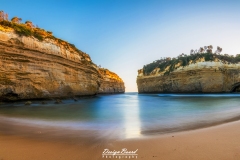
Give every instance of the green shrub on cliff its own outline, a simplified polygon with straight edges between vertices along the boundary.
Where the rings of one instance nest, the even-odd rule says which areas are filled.
[[[15,22],[5,21],[5,20],[0,22],[0,25],[9,27],[13,29],[14,29],[15,32],[20,36],[25,36],[30,37],[28,36],[33,36],[41,41],[43,40],[43,35],[45,34],[44,32],[48,33],[45,31],[40,30],[42,29],[36,28],[31,28],[24,24],[14,23]]]
[[[2,11],[0,17],[0,30],[6,32],[12,32],[13,29],[14,31],[14,32],[20,36],[33,37],[34,37],[40,41],[42,41],[46,39],[50,39],[61,45],[62,45],[67,49],[73,50],[77,52],[83,56],[84,57],[82,60],[82,61],[85,59],[90,59],[88,55],[75,47],[75,45],[68,43],[68,42],[61,39],[55,37],[51,31],[47,31],[41,28],[39,28],[36,24],[36,26],[30,21],[26,21],[25,23],[21,23],[22,19],[16,16],[11,19],[11,21],[8,20],[8,14]],[[88,61],[87,61],[84,63],[93,63]]]
[[[70,47],[76,51],[80,53],[82,53],[82,51],[81,51],[75,47],[76,46],[65,41],[55,37],[51,34],[53,33],[49,31],[45,31],[44,29],[38,28],[29,27],[29,25],[19,23],[15,23],[10,21],[2,20],[4,21],[0,21],[0,25],[4,27],[12,28],[15,32],[17,34],[20,36],[24,36],[28,37],[32,36],[41,41],[42,41],[46,38],[52,39],[56,41],[56,42],[61,44],[65,46],[66,48],[70,48]]]
[[[191,61],[191,63],[195,63],[200,60],[198,59],[203,59],[206,61],[212,61],[216,58],[220,60],[224,63],[229,64],[236,63],[240,62],[240,54],[239,54],[235,56],[230,56],[226,54],[222,55],[208,52],[209,53],[198,53],[189,55],[185,55],[183,54],[179,56],[176,58],[166,58],[154,61],[152,63],[145,65],[144,64],[143,71],[144,75],[149,75],[154,69],[158,68],[161,70],[158,72],[163,72],[164,75],[166,75],[170,73],[179,67],[184,67],[190,64]]]
[[[6,20],[2,21],[1,20],[0,25],[10,27],[8,28],[13,28],[16,33],[21,36],[21,35],[30,36],[31,36],[31,30],[28,30],[30,29],[24,27],[23,25],[15,23],[8,21],[4,21]]]

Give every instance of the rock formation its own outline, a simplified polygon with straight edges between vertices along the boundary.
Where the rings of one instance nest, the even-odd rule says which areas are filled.
[[[77,49],[72,44],[56,41],[46,37],[42,42],[32,36],[28,37],[24,36],[18,36],[13,29],[6,27],[0,25],[0,100],[9,100],[32,99],[59,97],[68,97],[86,95],[94,95],[98,93],[117,92],[124,92],[124,85],[121,79],[118,76],[118,80],[115,78],[108,77],[108,74],[101,74],[102,72],[90,59],[89,55]]]
[[[116,93],[121,93],[125,92],[125,88],[124,83],[120,77],[116,74],[106,69],[104,69],[100,68],[99,71],[103,78],[103,80],[101,84],[100,83],[99,93],[103,94]]]
[[[236,92],[240,91],[240,63],[230,63],[216,58],[211,61],[207,61],[203,58],[199,58],[197,62],[187,64],[186,66],[180,66],[180,64],[175,65],[176,68],[172,71],[167,73],[163,71],[156,67],[149,75],[144,75],[143,69],[139,69],[137,78],[138,92],[141,93],[149,93],[153,92],[166,93],[211,93]],[[166,66],[165,71],[170,67]]]

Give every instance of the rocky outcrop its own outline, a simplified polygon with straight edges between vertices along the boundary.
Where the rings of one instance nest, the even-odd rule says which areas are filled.
[[[125,92],[125,88],[124,83],[120,77],[116,74],[106,69],[100,68],[99,71],[102,76],[103,79],[100,85],[99,92],[101,94],[118,93],[123,93]]]
[[[45,39],[41,41],[33,37],[20,36],[16,34],[10,29],[6,30],[0,29],[0,100],[13,100],[42,98],[61,97],[88,95],[93,95],[103,91],[108,92],[115,88],[118,90],[119,82],[112,80],[107,80],[101,75],[96,66],[91,60],[88,54],[80,51],[68,43],[60,43],[51,39]],[[109,81],[109,85],[105,84]],[[114,82],[118,82],[115,85]]]
[[[210,93],[214,92],[216,93],[240,91],[240,63],[234,64],[226,63],[219,61],[209,61],[205,62],[204,60],[199,62],[190,64],[190,65],[184,67],[180,67],[168,74],[164,74],[157,72],[152,73],[152,74],[145,77],[142,70],[139,70],[137,79],[138,91],[140,93],[149,93],[153,92],[166,93],[200,93],[198,92]]]

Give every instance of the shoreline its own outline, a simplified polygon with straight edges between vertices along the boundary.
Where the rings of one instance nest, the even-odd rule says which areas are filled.
[[[113,95],[120,94],[124,94],[127,92],[123,91],[125,92],[114,92],[98,93],[86,95],[80,95],[64,96],[55,96],[43,98],[34,98],[24,99],[8,100],[4,100],[0,98],[0,103],[11,104],[11,103],[24,102],[30,101],[35,102],[43,102],[43,101],[47,102],[59,100],[79,100],[89,98],[93,98],[100,95],[100,96],[103,95]],[[139,93],[137,92],[131,92],[134,93]]]
[[[22,117],[14,117],[10,116],[0,115],[0,134],[2,133],[15,134],[19,135],[19,134],[37,138],[39,137],[39,131],[41,131],[41,134],[45,133],[43,138],[54,137],[56,136],[59,139],[68,139],[69,134],[70,135],[75,138],[83,140],[84,139],[107,140],[122,140],[132,138],[126,138],[124,133],[121,133],[121,128],[115,128],[113,127],[101,129],[102,128],[96,128],[97,124],[93,125],[84,122],[71,120],[67,121],[63,119],[46,119],[42,118]],[[229,117],[225,119],[213,121],[206,123],[201,123],[201,122],[193,124],[189,124],[186,126],[180,126],[169,128],[143,129],[139,132],[139,136],[134,138],[146,138],[154,136],[159,136],[178,133],[204,129],[226,124],[238,121],[240,122],[240,115],[237,116]]]
[[[141,133],[144,135],[148,136],[161,135],[175,133],[185,132],[192,131],[196,130],[209,128],[221,125],[227,124],[233,122],[240,121],[240,115],[238,116],[237,116],[227,119],[213,122],[206,124],[201,124],[201,123],[188,126],[189,127],[181,128],[179,126],[179,130],[178,128],[175,128],[175,131],[170,131],[172,130],[166,131],[165,129],[165,132],[160,132],[162,131],[155,129],[157,130],[152,130],[142,131]]]
[[[240,95],[240,92],[109,92],[107,93],[97,93],[89,95],[82,95],[64,96],[56,96],[44,98],[40,98],[24,99],[10,100],[6,100],[0,99],[0,103],[6,104],[17,103],[19,102],[20,103],[29,101],[34,102],[44,102],[42,101],[49,102],[59,100],[79,100],[87,98],[93,98],[97,96],[107,96],[129,93],[135,93],[140,95],[144,95],[144,94],[148,95],[153,94],[164,94],[169,95],[173,94],[182,95],[190,95],[191,97],[191,94],[202,95],[209,95],[213,94],[224,95],[228,95],[232,94],[236,95]]]
[[[4,133],[0,133],[0,159],[42,159],[112,159],[110,158],[103,158],[102,153],[104,149],[115,150],[122,150],[122,148],[126,148],[129,150],[134,150],[138,149],[138,155],[137,159],[167,159],[165,160],[179,159],[240,159],[239,145],[240,141],[239,137],[240,131],[240,120],[232,122],[226,123],[215,126],[193,130],[170,133],[158,135],[145,136],[145,137],[121,140],[107,139],[97,139],[90,141],[90,139],[81,140],[72,138],[68,139],[40,138],[17,135]]]
[[[178,159],[183,160],[190,159],[188,160],[197,159],[203,159],[207,160],[218,159],[239,159],[240,155],[239,151],[240,149],[239,145],[240,141],[239,137],[240,131],[240,120],[232,122],[226,123],[220,125],[204,128],[194,130],[178,132],[161,135],[154,135],[150,137],[146,137],[141,139],[136,139],[126,140],[115,142],[113,148],[121,148],[125,146],[129,148],[137,148],[139,151],[139,159],[157,159],[174,160]]]

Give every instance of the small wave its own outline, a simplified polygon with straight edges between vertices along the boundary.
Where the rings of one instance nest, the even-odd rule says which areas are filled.
[[[183,94],[179,93],[181,94],[158,94],[159,97],[240,97],[240,94]]]

